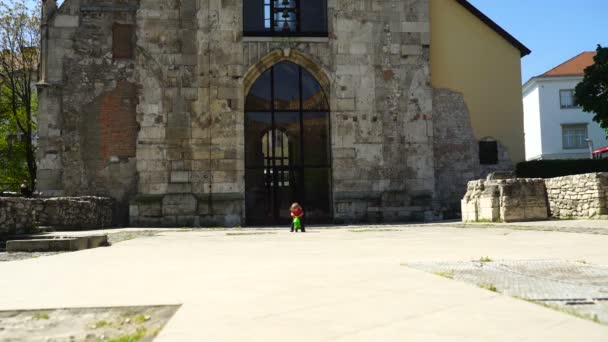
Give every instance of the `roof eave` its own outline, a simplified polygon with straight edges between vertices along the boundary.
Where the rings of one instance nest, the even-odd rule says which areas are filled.
[[[501,27],[495,22],[474,6],[466,0],[456,0],[457,2],[468,10],[479,19],[495,31],[511,44],[519,50],[522,58],[530,54],[533,52],[522,43],[509,33]]]

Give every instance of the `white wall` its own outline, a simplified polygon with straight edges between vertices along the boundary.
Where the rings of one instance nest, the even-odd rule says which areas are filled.
[[[533,86],[525,90],[523,99],[524,113],[525,152],[527,160],[538,159],[542,154],[542,144],[541,133],[540,116],[539,89],[535,84]]]
[[[587,124],[588,136],[593,142],[595,148],[603,147],[608,145],[605,132],[599,125],[593,121],[593,115],[588,113],[583,112],[581,108],[564,109],[560,108],[560,90],[574,89],[578,83],[582,80],[582,77],[561,77],[558,79],[543,79],[537,80],[540,93],[540,101],[542,148],[543,159],[580,158],[585,158],[589,156],[587,148],[583,149],[563,149],[562,134],[562,124]]]

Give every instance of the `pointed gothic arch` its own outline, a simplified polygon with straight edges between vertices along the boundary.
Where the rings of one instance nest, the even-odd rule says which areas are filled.
[[[329,101],[330,98],[331,82],[330,78],[327,73],[319,64],[306,54],[296,49],[277,49],[264,56],[256,63],[250,67],[243,78],[244,94],[248,94],[256,80],[267,70],[277,63],[284,61],[288,61],[298,65],[305,69],[312,74],[320,85]]]
[[[276,54],[268,56],[248,72],[245,88],[244,132],[245,136],[245,156],[246,218],[248,224],[273,224],[286,223],[289,219],[289,207],[292,202],[302,202],[307,213],[307,221],[327,222],[331,220],[331,143],[329,102],[325,88],[329,86],[329,80],[319,67],[316,72],[322,79],[317,78],[309,69],[302,65],[302,59],[295,58],[298,54],[290,54],[291,58],[286,58],[285,54]]]

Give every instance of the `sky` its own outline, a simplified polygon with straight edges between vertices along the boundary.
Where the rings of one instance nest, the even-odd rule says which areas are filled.
[[[525,82],[529,79],[545,72],[575,56],[584,51],[595,51],[598,44],[608,47],[608,21],[605,16],[608,11],[608,0],[468,0],[475,6],[530,49],[532,54],[522,59],[522,81]]]
[[[525,82],[532,77],[543,73],[584,51],[596,50],[597,44],[608,47],[608,21],[605,16],[608,11],[608,0],[468,0],[475,6],[525,45],[532,50],[532,54],[522,59],[522,81]],[[28,4],[33,4],[37,0],[25,0]]]

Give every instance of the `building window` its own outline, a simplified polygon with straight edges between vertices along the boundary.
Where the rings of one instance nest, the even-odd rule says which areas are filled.
[[[479,152],[480,164],[485,165],[494,165],[498,164],[498,146],[497,141],[491,140],[485,140],[479,142]]]
[[[243,0],[243,30],[245,36],[303,36],[322,37],[327,36],[327,0]]]
[[[571,124],[567,125],[562,125],[563,149],[584,149],[588,147],[586,140],[588,139],[587,124]]]
[[[572,88],[568,90],[560,90],[560,107],[563,109],[573,108],[577,108],[578,107],[575,103],[575,98],[574,96],[575,92]]]
[[[112,47],[113,54],[113,58],[117,59],[122,58],[126,58],[128,59],[133,58],[134,36],[134,25],[114,24],[113,28]]]

